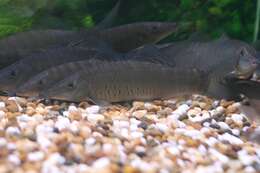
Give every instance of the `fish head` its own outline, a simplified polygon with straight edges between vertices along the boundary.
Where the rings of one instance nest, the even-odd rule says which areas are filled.
[[[79,100],[77,92],[79,91],[79,85],[78,87],[79,80],[79,76],[78,74],[74,74],[60,81],[53,86],[39,93],[40,97],[54,99],[72,101],[77,101]]]
[[[172,22],[147,22],[143,23],[139,30],[141,38],[140,36],[140,38],[144,40],[148,40],[147,43],[155,43],[159,41],[168,36],[174,32],[177,31],[177,24]]]
[[[22,79],[26,76],[28,71],[30,71],[30,66],[27,65],[22,62],[19,61],[1,70],[0,71],[0,89],[5,91],[9,91],[12,90],[17,87],[17,86]]]
[[[256,69],[259,63],[259,60],[257,60],[256,56],[251,54],[249,50],[245,47],[241,47],[237,53],[236,57],[237,56],[238,56],[237,61],[235,65],[235,70],[233,72],[238,78],[242,79],[246,79],[252,76]]]
[[[19,87],[17,88],[16,93],[20,94],[18,95],[31,96],[37,96],[41,90],[48,86],[49,81],[48,78],[51,74],[47,71],[45,71],[41,73],[34,76],[28,80],[23,84]]]

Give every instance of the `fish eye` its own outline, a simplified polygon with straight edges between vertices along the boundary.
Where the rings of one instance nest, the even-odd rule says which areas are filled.
[[[155,31],[157,31],[158,27],[156,26],[152,26],[152,30]]]
[[[37,83],[40,85],[44,84],[44,82],[45,81],[41,80]]]
[[[73,89],[75,85],[73,84],[75,83],[69,83],[67,86],[68,88]]]
[[[17,75],[17,71],[13,70],[10,72],[11,77],[15,77]]]

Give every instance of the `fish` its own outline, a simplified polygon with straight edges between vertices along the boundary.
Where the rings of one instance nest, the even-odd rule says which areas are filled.
[[[58,45],[63,46],[67,45],[71,42],[74,42],[81,39],[81,37],[76,35],[74,31],[56,30],[48,29],[50,30],[37,30],[24,32],[15,34],[6,38],[0,40],[0,68],[6,67],[7,66],[25,57],[34,52]]]
[[[64,63],[90,59],[95,58],[106,60],[113,59],[112,51],[107,53],[106,54],[105,48],[101,47],[97,47],[91,47],[87,48],[79,47],[65,47],[49,49],[48,50],[33,54],[26,58],[22,59],[7,67],[0,70],[0,90],[5,91],[12,93],[18,87],[31,77],[47,69]]]
[[[177,43],[169,44],[160,48],[161,53],[165,54],[166,59],[162,60],[171,63],[172,60],[175,65],[184,68],[197,68],[207,73],[210,77],[210,82],[208,90],[208,95],[219,99],[223,98],[228,99],[232,99],[234,96],[233,92],[226,86],[224,82],[225,76],[231,73],[235,74],[239,78],[247,78],[252,75],[256,68],[257,68],[256,51],[253,47],[246,43],[241,41],[222,37],[222,38],[215,40],[207,42],[196,42],[184,41]]]
[[[94,68],[87,68],[81,71],[75,73],[58,82],[50,88],[44,90],[40,93],[40,97],[53,99],[66,100],[76,102],[87,100],[99,104],[104,105],[109,103],[130,101],[135,100],[147,100],[169,98],[176,96],[181,96],[193,93],[203,93],[205,86],[205,77],[203,73],[196,69],[185,69],[173,67],[167,67],[161,64],[142,61],[129,61],[114,61],[103,63],[95,63],[90,66]]]
[[[178,29],[175,23],[159,22],[140,22],[138,23],[128,24],[107,29],[99,28],[95,28],[87,30],[84,29],[80,31],[57,30],[53,29],[43,30],[34,30],[15,34],[4,39],[0,40],[0,69],[9,65],[31,54],[40,50],[44,50],[49,48],[56,47],[75,45],[80,46],[88,46],[83,43],[88,42],[89,38],[94,35],[97,40],[101,40],[111,45],[114,50],[120,52],[127,52],[134,49],[139,47],[148,43],[152,43],[157,42],[164,38],[172,33]]]
[[[45,70],[40,73],[35,75],[31,78],[19,86],[15,91],[16,95],[23,96],[30,96],[37,97],[40,91],[53,85],[57,82],[65,78],[71,74],[89,67],[89,66],[93,64],[93,63],[88,62],[91,60],[83,60],[81,61],[71,62],[52,67]],[[162,56],[157,48],[153,45],[146,45],[144,46],[136,49],[124,54],[120,53],[114,53],[113,56],[114,61],[127,61],[125,60],[132,61],[143,61],[153,63],[157,63],[162,64],[166,66],[169,66],[174,67],[174,65],[169,65],[159,61],[162,59]],[[100,63],[104,63],[102,61],[96,58],[95,61],[100,61]]]

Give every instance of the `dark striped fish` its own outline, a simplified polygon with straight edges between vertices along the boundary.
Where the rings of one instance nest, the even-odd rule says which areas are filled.
[[[55,66],[35,75],[19,87],[17,88],[16,93],[17,95],[24,96],[37,96],[40,91],[46,88],[48,88],[55,84],[57,82],[65,78],[69,75],[76,72],[90,67],[93,63],[90,63],[89,60],[84,60],[82,61],[72,62],[59,65],[60,66]],[[163,56],[159,51],[159,49],[152,45],[147,45],[140,48],[131,51],[125,54],[116,54],[116,52],[113,56],[115,60],[120,61],[128,60],[137,61],[144,61],[169,65],[159,61],[164,58],[163,57]]]
[[[87,68],[70,76],[59,82],[50,88],[41,92],[41,96],[56,99],[75,101],[91,100],[96,103],[129,101],[132,100],[147,100],[163,98],[169,98],[176,96],[203,92],[207,85],[204,74],[195,69],[170,68],[163,65],[139,61],[138,62],[132,61],[116,61],[118,62],[96,63],[90,66],[94,68]]]
[[[148,43],[153,43],[158,41],[164,38],[173,32],[177,29],[175,23],[157,22],[141,22],[139,23],[129,24],[116,27],[109,29],[104,29],[94,28],[88,31],[77,32],[73,31],[55,30],[39,30],[31,31],[20,33],[15,34],[4,39],[0,40],[0,68],[2,68],[13,63],[18,60],[36,51],[52,47],[73,45],[78,43],[87,42],[91,36],[95,35],[96,39],[105,41],[113,47],[117,51],[122,52],[126,52],[133,49],[141,46]]]
[[[233,95],[229,95],[230,91],[222,82],[225,76],[231,73],[236,74],[238,78],[246,78],[250,77],[256,68],[257,64],[256,56],[256,52],[254,48],[247,44],[243,42],[237,40],[233,40],[225,38],[222,38],[217,40],[209,42],[187,42],[174,43],[168,46],[164,46],[161,48],[161,52],[166,55],[165,61],[169,63],[174,60],[175,65],[179,67],[188,68],[197,68],[204,71],[210,75],[210,82],[208,90],[208,94],[214,97],[219,98],[229,98]]]
[[[0,71],[0,89],[6,91],[12,91],[18,87],[33,76],[51,67],[66,63],[95,58],[106,60],[113,58],[113,55],[109,53],[107,54],[103,48],[91,48],[69,47],[64,47],[66,48],[49,49],[40,53],[34,54],[26,58],[22,59],[11,65],[1,70]]]
[[[38,30],[36,31],[31,31],[20,33],[15,34],[4,39],[0,40],[0,68],[2,68],[13,63],[18,60],[36,51],[45,49],[50,47],[54,47],[57,45],[63,46],[67,45],[72,42],[75,42],[83,38],[79,36],[74,32],[70,31],[54,30]]]

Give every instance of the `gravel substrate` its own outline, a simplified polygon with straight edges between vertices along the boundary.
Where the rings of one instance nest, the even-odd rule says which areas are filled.
[[[250,122],[239,110],[240,103],[212,100],[206,97],[196,95],[189,99],[170,100],[149,102],[133,102],[131,106],[126,107],[113,105],[105,108],[83,102],[79,104],[60,103],[46,104],[17,97],[0,97],[0,173],[11,172],[20,173],[24,172],[37,173],[57,173],[61,172],[72,173],[85,173],[92,172],[109,173],[115,172],[136,173],[143,172],[147,173],[196,172],[206,173],[233,172],[260,172],[260,145],[247,140],[249,135],[260,129],[254,122]]]

